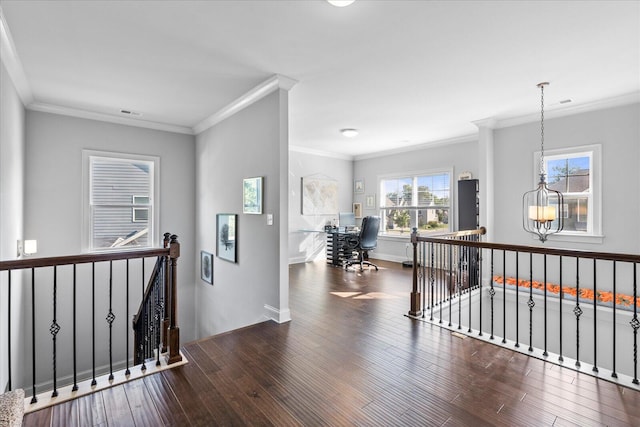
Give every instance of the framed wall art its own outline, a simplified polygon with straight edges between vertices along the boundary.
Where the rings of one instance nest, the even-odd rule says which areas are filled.
[[[368,209],[375,209],[376,205],[375,207],[376,195],[374,194],[370,194],[365,196],[365,208]]]
[[[216,254],[218,258],[235,263],[237,259],[237,214],[217,214],[216,224],[217,222],[217,233],[216,237],[217,245],[217,250]]]
[[[362,218],[362,204],[360,203],[353,203],[353,211],[355,218]]]
[[[213,284],[213,255],[205,251],[201,251],[201,280],[205,281],[206,283]]]
[[[255,177],[251,178],[247,178],[243,180],[243,214],[262,214],[263,198],[263,177]]]
[[[364,180],[362,179],[356,179],[354,182],[354,193],[364,193],[365,189],[364,188]]]

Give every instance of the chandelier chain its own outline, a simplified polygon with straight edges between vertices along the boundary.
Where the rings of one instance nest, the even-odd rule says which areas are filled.
[[[545,174],[544,155],[544,84],[540,84],[541,92],[541,145],[540,168],[540,174]]]

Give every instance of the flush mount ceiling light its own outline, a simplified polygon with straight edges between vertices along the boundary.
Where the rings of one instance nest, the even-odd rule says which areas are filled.
[[[544,243],[547,239],[549,235],[557,233],[563,230],[564,206],[562,193],[558,191],[550,189],[546,181],[546,168],[544,160],[544,87],[548,85],[548,82],[544,82],[537,85],[541,91],[541,144],[540,167],[539,172],[540,180],[536,189],[531,191],[526,192],[523,196],[523,228],[528,232],[537,236],[540,241]]]
[[[341,129],[340,131],[343,136],[350,138],[352,138],[358,135],[359,133],[358,129],[346,128],[345,129]]]
[[[339,7],[345,7],[353,3],[356,0],[327,0],[327,2],[334,6]]]

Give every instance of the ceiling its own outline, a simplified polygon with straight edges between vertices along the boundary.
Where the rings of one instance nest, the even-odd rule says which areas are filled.
[[[546,110],[583,109],[605,104],[636,102],[640,99],[640,1],[408,1],[358,0],[350,6],[339,9],[322,0],[274,1],[32,1],[0,0],[3,23],[13,46],[3,45],[2,54],[17,58],[10,74],[22,74],[19,91],[30,109],[88,112],[105,117],[115,117],[149,127],[158,126],[193,134],[203,122],[277,74],[298,81],[290,91],[290,145],[306,150],[356,156],[467,137],[476,133],[475,121],[494,118],[499,124],[524,118],[535,121],[540,107],[539,81],[551,82],[545,93]],[[358,128],[359,136],[348,139],[339,134],[340,128]],[[138,112],[141,116],[123,118],[120,109]]]

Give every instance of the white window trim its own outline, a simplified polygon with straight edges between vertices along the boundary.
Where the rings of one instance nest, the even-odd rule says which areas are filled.
[[[585,243],[602,244],[604,237],[602,227],[602,145],[600,144],[587,145],[545,150],[545,160],[549,157],[568,155],[574,156],[579,155],[591,156],[592,165],[591,176],[591,198],[593,210],[593,216],[587,233],[580,232],[564,231],[548,236],[549,241],[580,243]],[[537,150],[534,154],[533,162],[534,164],[534,176],[533,178],[534,186],[537,186],[540,177],[539,170],[539,164],[541,152]],[[538,236],[532,236],[532,239],[537,240]]]
[[[121,159],[145,161],[153,163],[154,174],[152,185],[152,197],[154,209],[152,210],[153,220],[151,228],[148,233],[149,248],[157,247],[159,241],[158,232],[160,222],[160,185],[160,157],[128,153],[91,150],[82,150],[82,203],[81,210],[82,214],[81,229],[81,251],[85,253],[96,253],[109,251],[109,249],[91,249],[91,220],[90,197],[90,161],[91,157],[100,157],[114,159]],[[119,248],[119,250],[128,250],[125,248]]]
[[[452,221],[456,218],[455,211],[457,209],[455,187],[453,180],[454,170],[452,166],[447,168],[437,168],[425,170],[410,171],[377,175],[377,191],[378,205],[377,209],[379,214],[382,209],[387,208],[383,205],[382,188],[382,180],[396,179],[428,175],[449,174],[450,193],[449,214],[448,232],[452,230],[453,225]],[[379,238],[383,240],[395,240],[404,241],[410,239],[411,233],[405,235],[397,234],[386,234],[382,228],[379,232]],[[418,188],[414,188],[413,191],[416,192]]]

